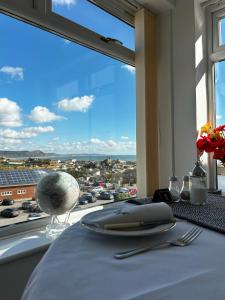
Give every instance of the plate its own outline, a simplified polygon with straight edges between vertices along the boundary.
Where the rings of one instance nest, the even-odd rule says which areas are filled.
[[[169,223],[154,226],[154,227],[150,226],[149,229],[147,226],[136,228],[132,230],[131,229],[127,230],[123,229],[119,230],[105,229],[106,228],[96,226],[94,222],[95,218],[99,216],[100,213],[102,217],[110,212],[112,212],[112,208],[108,209],[106,209],[92,212],[82,217],[80,221],[81,225],[87,229],[97,233],[114,236],[128,236],[132,237],[143,236],[147,236],[156,234],[161,233],[167,231],[171,229],[176,225],[176,221],[173,221]],[[114,207],[113,210],[117,210]]]

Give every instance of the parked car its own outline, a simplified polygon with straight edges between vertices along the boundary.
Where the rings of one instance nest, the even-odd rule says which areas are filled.
[[[33,205],[31,201],[24,201],[22,204],[22,208],[23,210],[27,210]]]
[[[89,189],[89,193],[90,191],[91,193],[94,192],[99,192],[103,191],[103,187],[101,186],[97,186],[99,187],[96,187]]]
[[[113,200],[114,198],[113,194],[109,192],[101,192],[99,198],[97,199],[102,200]]]
[[[28,220],[33,220],[41,218],[41,214],[39,213],[30,213],[28,217]]]
[[[29,212],[32,213],[39,213],[43,212],[39,206],[35,204],[32,204],[28,209]]]
[[[14,200],[10,199],[3,199],[1,205],[5,206],[9,206],[14,204]]]
[[[7,218],[17,217],[20,213],[17,209],[13,208],[6,208],[8,209],[3,209],[5,210],[1,211],[1,216]]]
[[[117,191],[114,192],[119,193],[127,193],[130,191],[126,188],[121,187],[115,190]]]
[[[96,191],[91,191],[92,196],[96,198],[98,198],[100,196],[100,192]]]
[[[82,196],[79,200],[79,204],[81,205],[85,205],[89,203],[87,199],[86,198],[82,198]]]
[[[91,193],[85,193],[80,197],[79,202],[81,204],[93,203],[96,202],[96,198],[94,197],[93,196]]]
[[[137,194],[137,189],[135,188],[129,188],[129,192],[128,190],[129,195],[134,196],[138,195]]]

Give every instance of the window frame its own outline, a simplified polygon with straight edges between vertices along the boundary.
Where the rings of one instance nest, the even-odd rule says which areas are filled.
[[[216,109],[215,86],[215,63],[225,60],[225,45],[219,45],[219,20],[224,16],[225,18],[225,3],[221,3],[217,4],[213,4],[205,7],[206,11],[206,25],[207,61],[207,83],[208,105],[208,118],[211,123],[215,126],[216,122]],[[213,189],[218,189],[217,170],[217,165],[216,160],[213,159],[212,155],[209,155],[208,162],[208,174],[209,186],[215,188]]]
[[[51,9],[51,0],[1,0],[0,5],[0,12],[10,15],[15,18],[19,19],[26,22],[69,40],[106,55],[121,61],[132,66],[135,66],[135,51],[129,49],[124,46],[114,42],[109,41],[107,42],[102,39],[103,36],[75,22],[55,13]]]
[[[114,42],[107,43],[101,40],[102,35],[97,34],[97,33],[86,28],[51,11],[51,0],[1,0],[0,5],[0,13],[8,15],[14,18],[57,35],[88,48],[123,62],[128,65],[135,66],[135,51],[134,51]],[[0,228],[0,239],[8,237],[11,235],[19,234],[28,231],[32,231],[38,228],[41,228],[49,224],[51,217],[44,217],[37,220],[29,221],[4,226]]]

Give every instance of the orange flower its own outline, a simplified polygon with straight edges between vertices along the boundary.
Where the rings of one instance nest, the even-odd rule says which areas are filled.
[[[207,123],[201,127],[201,134],[206,133],[210,133],[212,130],[212,126],[211,122],[209,122]]]

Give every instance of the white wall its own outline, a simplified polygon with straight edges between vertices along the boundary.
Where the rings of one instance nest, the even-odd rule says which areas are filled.
[[[158,108],[159,114],[158,118],[159,122],[159,164],[160,162],[159,171],[159,183],[161,187],[167,187],[168,183],[168,179],[172,172],[172,148],[171,133],[172,131],[171,116],[171,53],[170,51],[171,43],[170,39],[171,35],[171,27],[170,12],[159,14],[158,19],[158,35],[159,39],[158,50],[158,100],[159,106]]]
[[[196,145],[195,147],[197,125],[196,120],[196,87],[201,79],[206,70],[206,60],[204,59],[200,62],[197,68],[195,68],[195,44],[204,29],[204,16],[199,5],[196,6],[196,0],[177,0],[175,9],[173,11],[159,15],[158,21],[159,25],[159,63],[158,82],[159,112],[160,142],[160,186],[165,188],[168,184],[168,178],[172,173],[173,158],[171,134],[173,126],[172,122],[171,105],[173,110],[174,118],[174,132],[175,140],[174,147],[175,159],[174,164],[175,174],[181,182],[183,176],[193,169],[196,158]],[[204,111],[202,114],[202,120],[206,120],[207,116]],[[198,101],[203,100],[201,93]],[[205,43],[205,37],[203,32],[203,43]],[[203,59],[206,53],[203,49]],[[171,46],[170,39],[171,37],[173,41]]]

